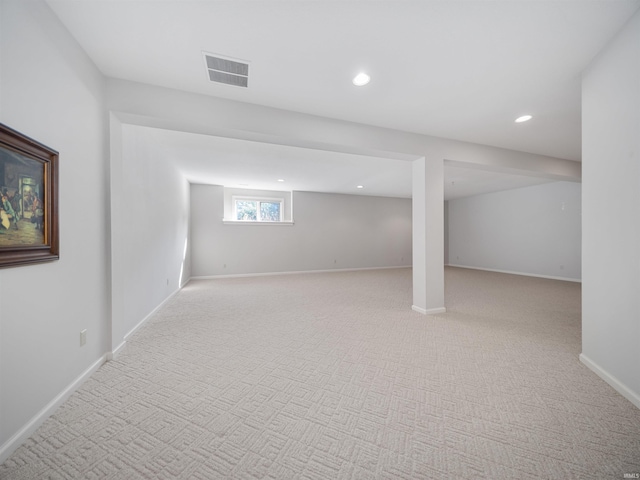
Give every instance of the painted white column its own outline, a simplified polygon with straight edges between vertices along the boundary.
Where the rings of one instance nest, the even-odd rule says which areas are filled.
[[[640,409],[640,261],[640,135],[640,26],[640,12],[637,12],[622,30],[598,55],[585,72],[582,84],[582,143],[583,175],[582,198],[582,349],[580,360]]]
[[[124,282],[124,271],[122,262],[124,243],[119,239],[123,237],[122,214],[127,211],[127,207],[124,203],[124,196],[116,192],[124,192],[123,181],[122,123],[114,114],[110,114],[110,219],[111,236],[110,249],[111,273],[111,320],[109,325],[110,333],[110,342],[107,348],[108,359],[112,359],[125,344],[126,328],[124,322],[124,305],[125,301]],[[121,215],[116,215],[119,211]]]
[[[446,311],[444,304],[444,164],[443,159],[428,159],[422,158],[413,162],[412,186],[413,260],[413,304],[412,309],[423,314],[431,314],[442,313]]]

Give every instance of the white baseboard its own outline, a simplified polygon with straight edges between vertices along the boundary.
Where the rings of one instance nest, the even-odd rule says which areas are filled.
[[[106,361],[106,355],[103,355],[69,385],[39,412],[21,429],[8,440],[0,447],[0,463],[2,463],[40,427],[48,417],[52,415],[55,411],[61,405]]]
[[[447,312],[445,307],[426,309],[422,308],[415,305],[412,305],[412,310],[413,310],[424,315],[433,315],[443,313]]]
[[[447,264],[446,266],[452,267],[469,269],[485,271],[508,274],[523,276],[542,278],[556,280],[567,281],[572,282],[581,283],[581,279],[544,275],[522,272],[504,270],[487,268],[454,264]]]
[[[202,280],[215,279],[232,278],[255,277],[269,276],[290,275],[303,274],[324,273],[347,272],[355,271],[378,270],[408,268],[412,268],[412,265],[402,265],[400,266],[374,267],[351,268],[339,269],[293,271],[260,273],[237,274],[204,276],[192,276],[191,280]]]
[[[122,341],[112,352],[107,352],[106,357],[107,361],[112,361],[122,350],[126,344],[126,341]]]
[[[174,296],[187,284],[190,279],[186,280],[188,281],[182,283],[180,287],[172,293],[156,307],[137,324],[127,333],[125,334],[124,339],[119,345],[110,352],[106,353],[106,360],[111,361],[116,358],[126,345],[128,339],[140,328],[162,307]]]
[[[103,364],[107,361],[113,360],[122,350],[126,344],[126,340],[136,331],[178,292],[182,289],[180,287],[170,295],[141,321],[129,332],[125,336],[125,340],[120,343],[113,351],[107,353],[101,357],[67,387],[39,412],[21,429],[8,440],[0,448],[0,463],[4,462],[18,447],[28,439],[57,408],[61,405]]]
[[[581,353],[579,357],[581,362],[606,382],[613,388],[638,408],[640,409],[640,394],[634,392],[616,378],[587,357]]]
[[[152,317],[168,302],[182,289],[182,285],[172,293],[166,298],[148,314],[137,324],[124,336],[124,342],[119,345],[116,350],[120,351],[128,339],[139,329]],[[114,357],[116,352],[114,350]]]

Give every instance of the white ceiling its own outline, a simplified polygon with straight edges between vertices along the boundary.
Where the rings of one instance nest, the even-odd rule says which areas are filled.
[[[640,6],[640,0],[523,0],[325,1],[305,0],[263,1],[128,0],[47,0],[53,10],[106,76],[383,127],[455,139],[580,161],[580,75],[595,55]],[[312,180],[298,177],[320,160],[338,190],[342,188],[329,165],[363,166],[362,178],[379,176],[393,183],[404,174],[385,171],[398,161],[386,164],[342,154],[329,157],[307,149],[278,176],[293,178],[305,185]],[[201,52],[205,51],[250,61],[249,89],[209,83]],[[250,161],[244,151],[229,153],[230,143],[211,138],[211,148],[222,148],[230,181],[238,181],[244,165],[264,163],[265,156],[276,162],[270,169],[285,167],[280,147],[244,148],[259,157]],[[366,70],[373,79],[366,87],[353,87],[350,79],[360,70]],[[174,138],[166,148],[181,146],[204,157],[203,146],[190,148],[189,142]],[[256,183],[255,166],[245,168],[246,183]],[[524,113],[535,115],[532,121],[517,125],[512,120]],[[195,165],[201,162],[193,158],[182,167],[195,176]],[[213,151],[209,158],[224,158]],[[392,195],[397,186],[387,185]],[[186,159],[184,152],[175,158]]]
[[[163,157],[174,164],[191,183],[215,184],[230,187],[263,190],[291,190],[410,198],[412,194],[412,165],[409,161],[342,153],[196,134],[128,125],[138,140],[148,142],[161,152]],[[473,168],[465,168],[454,162],[445,162],[445,200],[547,183],[548,179]]]
[[[409,161],[382,158],[264,143],[205,135],[139,127],[129,127],[146,134],[140,136],[153,144],[168,159],[177,165],[187,179],[192,183],[216,184],[224,186],[265,190],[289,190],[401,197],[411,198],[412,165]],[[357,184],[365,187],[360,191]]]

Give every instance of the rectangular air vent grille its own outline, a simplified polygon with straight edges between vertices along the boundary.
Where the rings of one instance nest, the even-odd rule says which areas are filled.
[[[248,77],[244,76],[234,75],[214,70],[209,70],[209,77],[212,82],[222,83],[232,85],[244,87],[248,87]]]
[[[242,87],[248,87],[248,73],[249,65],[240,60],[234,60],[227,58],[206,53],[204,53],[207,71],[210,81],[225,84]]]

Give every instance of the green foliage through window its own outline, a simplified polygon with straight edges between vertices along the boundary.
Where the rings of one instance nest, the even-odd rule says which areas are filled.
[[[280,221],[281,217],[280,212],[281,204],[278,202],[260,202],[260,213],[261,221]]]
[[[236,200],[236,210],[237,220],[248,221],[257,221],[257,201]]]
[[[278,200],[242,199],[234,199],[235,213],[236,220],[241,221],[268,222],[277,222],[282,221],[282,208],[283,202]]]

